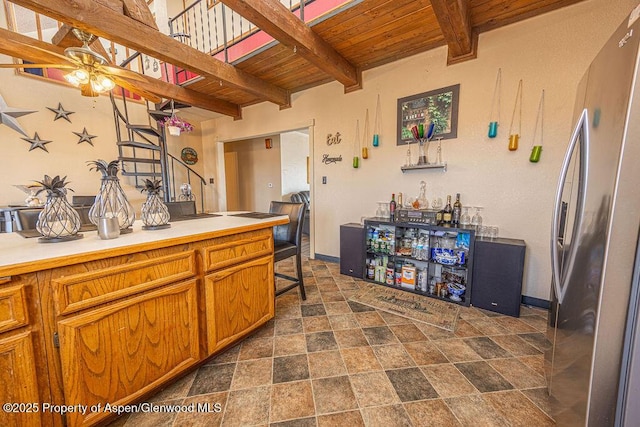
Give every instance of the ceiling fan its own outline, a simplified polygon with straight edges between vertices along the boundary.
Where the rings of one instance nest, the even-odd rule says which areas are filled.
[[[82,47],[69,47],[64,50],[64,55],[49,51],[45,52],[57,59],[54,63],[32,63],[0,64],[0,68],[54,68],[72,71],[64,75],[65,80],[75,86],[80,87],[82,96],[97,96],[101,93],[110,91],[117,85],[140,95],[156,103],[161,101],[160,97],[136,86],[134,81],[145,81],[145,77],[127,69],[111,65],[107,59],[88,46],[97,38],[92,34],[75,28],[71,31],[82,43]]]

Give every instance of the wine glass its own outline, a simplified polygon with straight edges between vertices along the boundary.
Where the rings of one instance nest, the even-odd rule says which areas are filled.
[[[472,227],[476,230],[476,233],[479,233],[482,226],[483,218],[482,220],[481,212],[483,208],[481,207],[475,207],[476,212],[475,213],[471,219],[471,223]]]
[[[464,206],[462,207],[463,211],[462,214],[460,218],[460,224],[462,228],[468,228],[471,222],[471,218],[469,214],[469,208],[468,206]]]
[[[443,203],[442,199],[438,197],[439,198],[434,198],[432,202],[432,208],[435,210],[439,210],[443,207]]]

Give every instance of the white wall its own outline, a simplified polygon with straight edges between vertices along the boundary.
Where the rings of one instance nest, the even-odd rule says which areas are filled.
[[[75,192],[69,195],[95,195],[100,188],[100,173],[90,170],[87,161],[102,159],[109,161],[116,159],[118,155],[112,106],[107,96],[92,98],[82,97],[78,89],[17,75],[11,70],[0,70],[0,93],[10,107],[38,111],[17,119],[31,139],[37,131],[40,139],[53,141],[46,145],[48,152],[37,148],[29,152],[30,144],[23,140],[23,136],[4,125],[0,126],[0,140],[2,144],[2,154],[0,158],[0,205],[22,204],[26,196],[12,184],[31,184],[35,180],[41,180],[45,174],[67,176],[70,186]],[[120,178],[126,193],[138,213],[145,196],[129,184],[129,178]],[[129,113],[134,123],[146,124],[146,106],[129,104]],[[71,123],[63,119],[53,120],[55,116],[47,107],[57,108],[60,101],[65,109],[75,113],[69,116]],[[79,137],[71,132],[82,132],[84,127],[90,135],[96,135],[92,146],[85,142],[78,144]],[[10,58],[0,56],[0,61],[7,62]]]
[[[217,142],[270,134],[312,125],[312,181],[315,252],[339,257],[339,225],[374,213],[377,200],[389,200],[391,193],[402,192],[410,196],[418,194],[420,180],[427,181],[427,196],[431,199],[461,192],[463,205],[483,206],[485,223],[499,226],[501,236],[524,239],[528,243],[523,294],[548,300],[550,279],[549,242],[551,212],[558,171],[572,126],[572,114],[577,83],[593,58],[608,37],[636,4],[637,0],[619,0],[612,3],[607,0],[591,0],[480,35],[478,59],[446,67],[446,48],[440,48],[364,72],[364,89],[345,95],[343,87],[336,82],[293,94],[292,108],[280,111],[278,106],[266,102],[243,109],[243,119],[238,121],[225,117],[206,123],[203,127],[204,149],[219,162]],[[444,158],[449,164],[448,171],[412,171],[404,174],[399,170],[405,159],[405,148],[396,146],[396,99],[457,83],[461,83],[458,134],[458,139],[443,141]],[[377,94],[382,102],[381,146],[370,150],[370,158],[362,161],[359,170],[351,167],[356,119],[364,121],[365,110],[375,111]],[[513,152],[507,150],[509,124],[519,78],[524,80],[523,126],[519,151]],[[546,89],[545,142],[540,164],[532,164],[528,160],[539,98],[542,89]],[[502,68],[502,96],[501,121],[498,138],[489,140],[486,135],[497,68]],[[337,131],[343,134],[343,144],[328,146],[324,143],[326,135]],[[326,165],[320,161],[324,153],[344,157],[342,163]],[[327,176],[327,185],[321,185],[321,176]]]
[[[307,133],[299,131],[294,131],[280,134],[281,164],[281,181],[282,185],[281,192],[284,201],[290,201],[289,194],[305,190],[309,190],[310,186],[307,180],[307,159],[309,155],[309,138]]]

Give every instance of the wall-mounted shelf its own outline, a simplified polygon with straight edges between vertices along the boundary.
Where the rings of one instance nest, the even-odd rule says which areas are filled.
[[[416,170],[427,169],[442,169],[443,173],[447,171],[447,162],[440,164],[413,165],[411,166],[402,166],[401,169],[403,173],[406,171]]]

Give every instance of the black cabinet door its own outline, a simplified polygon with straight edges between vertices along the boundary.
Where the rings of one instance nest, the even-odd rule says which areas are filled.
[[[526,247],[524,241],[512,239],[498,239],[492,240],[476,239],[475,244],[473,275],[473,288],[471,298],[471,304],[477,307],[519,318],[525,254]]]
[[[340,273],[346,275],[362,279],[364,276],[365,253],[364,232],[364,226],[354,223],[340,225]]]

